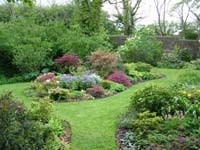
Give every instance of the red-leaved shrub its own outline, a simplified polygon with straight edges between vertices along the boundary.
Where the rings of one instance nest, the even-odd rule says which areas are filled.
[[[50,73],[43,74],[37,77],[36,81],[39,82],[49,82],[55,80],[55,77],[54,73],[48,72]]]
[[[56,59],[55,60],[55,64],[63,66],[67,65],[68,66],[74,66],[78,65],[79,61],[79,57],[77,55],[71,54],[67,54],[63,55],[63,56]]]
[[[88,61],[91,65],[92,69],[96,71],[101,77],[106,77],[108,75],[118,67],[118,57],[116,53],[103,51],[99,50],[98,50],[94,52],[89,56],[88,57]]]
[[[98,85],[94,85],[92,88],[88,88],[86,91],[86,92],[96,98],[97,98],[101,97],[104,93],[105,92],[104,88]]]
[[[108,80],[118,83],[123,84],[125,86],[131,86],[132,84],[127,78],[125,74],[119,71],[115,71],[114,73],[107,77],[107,81]]]

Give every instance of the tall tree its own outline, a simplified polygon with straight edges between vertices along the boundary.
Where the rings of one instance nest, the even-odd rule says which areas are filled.
[[[180,3],[181,5],[182,3],[186,4],[191,13],[193,14],[196,19],[198,26],[199,31],[198,29],[199,38],[200,40],[200,0],[181,0]]]
[[[143,17],[139,16],[138,15],[138,11],[141,5],[142,1],[143,0],[108,0],[109,3],[114,5],[117,12],[117,14],[115,16],[118,20],[123,26],[123,31],[125,35],[128,35],[132,34],[135,28],[135,23]]]
[[[182,38],[185,38],[186,33],[188,24],[188,18],[190,14],[190,8],[187,9],[186,7],[187,7],[185,3],[179,2],[175,4],[172,9],[173,10],[171,11],[176,13],[178,18],[180,21],[180,26],[182,31],[181,34]]]
[[[75,23],[78,24],[84,33],[89,35],[100,32],[102,23],[101,22],[101,16],[102,10],[101,10],[103,2],[103,0],[75,0],[76,9],[75,12]]]
[[[165,36],[166,34],[166,16],[170,2],[172,1],[170,0],[154,0],[154,4],[156,9],[158,20],[159,29],[160,35]]]

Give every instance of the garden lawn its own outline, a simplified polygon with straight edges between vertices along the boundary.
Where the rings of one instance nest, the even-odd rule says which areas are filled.
[[[168,85],[172,83],[176,80],[178,75],[182,72],[182,70],[162,69],[154,69],[166,75],[166,77],[158,80],[154,80],[142,83],[135,85],[127,90],[114,96],[102,99],[102,100],[91,101],[87,101],[68,103],[55,103],[55,107],[57,116],[70,122],[72,129],[72,141],[71,145],[73,150],[116,150],[117,148],[115,138],[115,134],[117,126],[117,122],[120,115],[126,112],[128,106],[130,102],[130,98],[136,90],[141,89],[148,85],[157,84],[164,85],[164,86]],[[23,94],[24,89],[30,86],[30,83],[18,83],[20,84],[0,85],[0,94],[5,90],[11,90],[15,96],[16,96],[28,106],[30,106],[31,100],[30,98],[26,98]]]

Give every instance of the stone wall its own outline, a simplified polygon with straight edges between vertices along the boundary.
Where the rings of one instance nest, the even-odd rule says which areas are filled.
[[[166,37],[156,36],[156,40],[157,39],[161,41],[162,41],[163,45],[163,49],[166,51],[171,51],[173,50],[175,46],[177,46],[181,48],[186,48],[190,49],[194,57],[198,57],[196,56],[199,55],[200,51],[199,48],[200,50],[200,43],[196,40],[185,40],[178,37]],[[110,35],[110,40],[114,47],[115,48],[116,48],[121,45],[123,45],[125,41],[129,36],[115,35],[111,36]]]

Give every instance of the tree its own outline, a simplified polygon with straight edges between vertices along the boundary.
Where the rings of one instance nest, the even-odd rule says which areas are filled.
[[[30,5],[32,5],[34,0],[6,0],[9,2],[18,3],[19,2],[26,3]]]
[[[166,15],[168,7],[171,1],[172,0],[154,0],[154,3],[156,10],[158,18],[158,22],[160,35],[165,36],[166,34]]]
[[[181,0],[180,3],[180,5],[184,3],[185,5],[186,3],[186,5],[190,11],[194,16],[196,19],[198,25],[199,31],[198,29],[199,39],[200,37],[200,0]]]
[[[123,31],[125,35],[129,35],[132,34],[135,28],[135,23],[143,17],[139,16],[141,17],[136,16],[138,15],[138,11],[141,5],[142,0],[108,0],[109,3],[115,5],[115,10],[116,8],[117,14],[115,16],[119,22],[123,25]],[[119,7],[121,6],[122,8]]]
[[[186,7],[187,7],[185,3],[179,2],[177,3],[173,6],[172,11],[176,13],[180,21],[180,26],[182,31],[181,34],[182,38],[185,38],[187,30],[189,29],[187,29],[188,23],[188,18],[190,14],[190,8],[187,9]]]
[[[103,0],[75,0],[75,6],[76,8],[74,18],[75,16],[75,24],[78,24],[83,32],[88,35],[91,35],[95,33],[99,33],[101,29],[101,16],[102,10],[101,10],[103,2]]]

